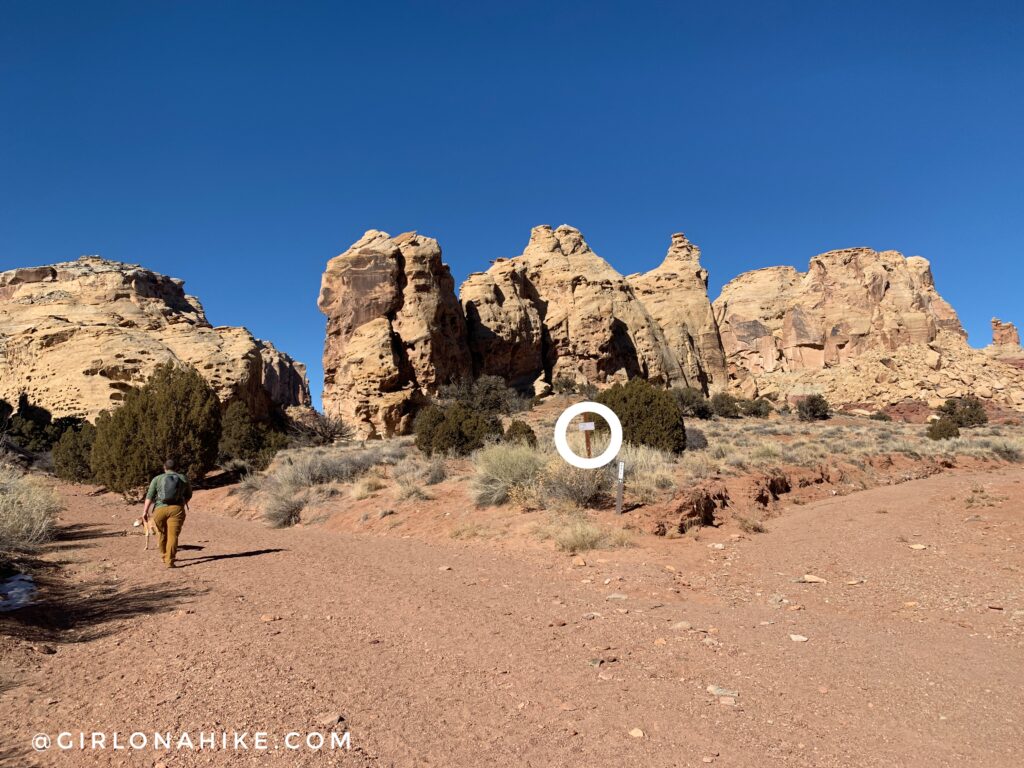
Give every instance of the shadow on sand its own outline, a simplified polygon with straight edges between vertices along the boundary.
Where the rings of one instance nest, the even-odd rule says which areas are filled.
[[[98,539],[121,537],[126,536],[123,530],[113,530],[108,525],[85,523],[79,523],[62,526],[56,530],[52,541],[55,545],[83,542]]]
[[[117,631],[120,622],[145,614],[157,614],[172,610],[183,602],[203,593],[194,587],[159,584],[127,589],[98,581],[72,582],[63,576],[58,564],[35,560],[21,563],[24,569],[32,575],[38,590],[35,602],[20,609],[0,614],[0,634],[31,642],[76,643],[85,642],[109,635]]]
[[[278,548],[267,548],[269,549],[254,550],[234,553],[230,553],[215,555],[209,555],[192,558],[178,558],[177,563],[177,568],[184,568],[207,563],[219,560],[251,557],[288,551],[286,549]]]

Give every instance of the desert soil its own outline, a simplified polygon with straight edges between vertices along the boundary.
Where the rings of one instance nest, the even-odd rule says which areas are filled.
[[[18,766],[218,766],[223,765],[474,766],[1020,766],[1024,731],[1024,469],[961,471],[783,509],[764,534],[740,535],[727,527],[632,549],[584,553],[582,562],[560,552],[460,541],[359,534],[316,528],[271,530],[253,522],[211,514],[197,500],[185,526],[179,570],[167,571],[138,535],[123,536],[137,512],[113,496],[89,496],[84,488],[66,487],[62,534],[45,559],[60,564],[70,608],[57,613],[38,607],[35,620],[66,625],[54,635],[7,623],[0,634],[0,762]],[[272,741],[268,751],[142,752],[30,750],[32,734],[65,731],[267,731]],[[286,731],[326,732],[340,715],[351,736],[352,751],[287,751],[273,745]],[[826,583],[799,583],[805,573]]]

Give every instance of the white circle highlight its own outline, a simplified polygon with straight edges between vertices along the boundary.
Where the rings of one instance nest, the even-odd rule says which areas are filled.
[[[554,443],[559,454],[568,464],[581,469],[597,469],[609,463],[617,456],[623,441],[623,433],[621,423],[615,413],[608,407],[599,403],[587,401],[572,405],[562,412],[556,423],[554,433]],[[568,444],[567,433],[571,420],[582,413],[596,413],[605,419],[609,426],[611,435],[608,447],[601,455],[591,458],[583,458],[574,453]]]

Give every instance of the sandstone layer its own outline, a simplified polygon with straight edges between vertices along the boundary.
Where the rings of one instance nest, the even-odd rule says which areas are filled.
[[[237,398],[246,401],[257,415],[267,414],[274,403],[284,407],[311,404],[304,367],[242,327],[211,327],[197,298],[185,294],[183,282],[136,266],[85,255],[76,261],[0,272],[0,397],[12,402],[24,391],[32,402],[50,410],[56,416],[76,415],[91,418],[119,403],[128,389],[143,384],[157,364],[178,360],[192,365],[207,379],[224,402]]]
[[[329,261],[322,279],[318,305],[328,319],[324,355],[324,412],[348,420],[361,438],[407,433],[418,406],[440,386],[472,376],[464,315],[454,293],[454,283],[436,240],[410,232],[393,237],[372,229],[346,251]]]

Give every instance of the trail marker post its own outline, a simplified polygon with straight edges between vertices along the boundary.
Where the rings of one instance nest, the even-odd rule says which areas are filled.
[[[617,482],[616,514],[622,514],[623,510],[623,497],[624,475],[624,461],[618,461]]]
[[[591,439],[591,432],[595,430],[595,422],[591,421],[578,424],[578,430],[584,433],[586,454],[588,458],[592,458]]]

